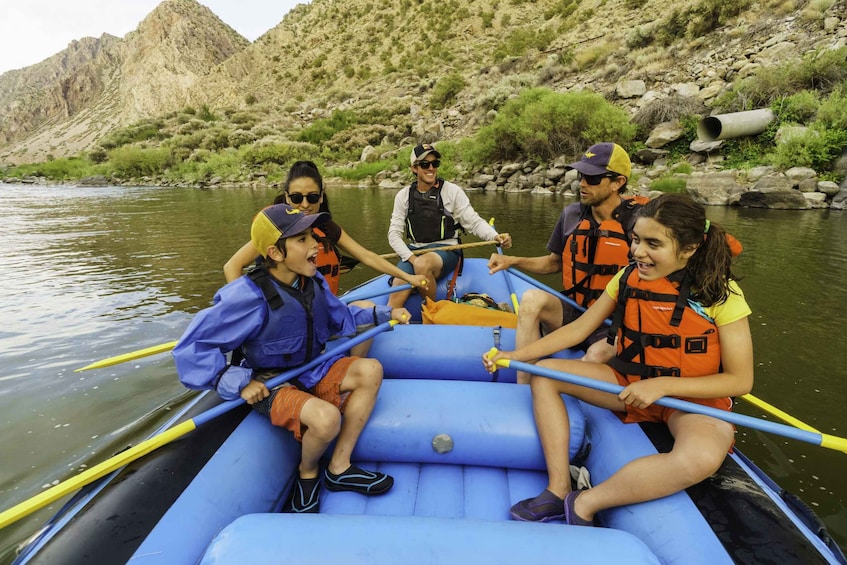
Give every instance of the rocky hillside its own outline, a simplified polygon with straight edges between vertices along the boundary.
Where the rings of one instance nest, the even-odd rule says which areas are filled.
[[[207,8],[192,0],[167,0],[150,13],[133,32],[121,39],[105,34],[98,39],[86,38],[74,42],[65,50],[38,64],[0,75],[0,157],[11,162],[30,162],[44,160],[48,155],[61,156],[72,155],[90,148],[109,131],[144,117],[153,116],[191,102],[191,89],[218,65],[235,53],[246,48],[250,43],[224,23]]]
[[[219,110],[260,109],[266,132],[292,140],[300,129],[340,108],[363,112],[387,111],[404,117],[367,132],[398,144],[406,138],[453,139],[474,133],[505,100],[528,86],[546,86],[559,91],[588,89],[601,93],[633,111],[653,100],[677,93],[709,104],[738,78],[816,49],[829,49],[847,44],[847,4],[842,0],[681,0],[670,5],[662,0],[316,0],[296,8],[252,45],[194,0],[165,0],[127,37],[85,38],[38,65],[0,75],[0,162],[22,163],[75,154],[89,149],[116,127],[174,112],[188,105]]]

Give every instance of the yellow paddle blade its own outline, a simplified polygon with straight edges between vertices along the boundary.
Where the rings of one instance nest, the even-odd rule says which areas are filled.
[[[87,370],[106,367],[122,363],[136,359],[172,350],[175,346],[177,341],[170,342],[154,346],[128,353],[104,359],[93,363],[81,368],[75,369],[75,373]]]
[[[768,413],[797,428],[807,431],[820,433],[820,431],[792,416],[763,400],[751,394],[746,394],[740,397]]]
[[[89,469],[48,489],[37,495],[7,510],[0,513],[0,529],[40,509],[61,498],[139,458],[195,429],[196,425],[193,420],[188,420],[132,447]]]
[[[840,437],[834,436],[827,434],[821,434],[822,439],[821,442],[821,446],[846,453],[847,453],[847,439]]]

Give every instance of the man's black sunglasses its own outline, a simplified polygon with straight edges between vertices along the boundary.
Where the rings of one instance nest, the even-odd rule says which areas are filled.
[[[603,178],[607,178],[614,179],[620,176],[619,174],[610,172],[596,175],[589,175],[578,172],[577,178],[579,182],[584,179],[588,185],[594,186],[598,185],[602,182]]]
[[[437,159],[436,160],[430,161],[421,161],[417,163],[418,166],[425,170],[430,168],[430,166],[434,167],[435,168],[439,168],[441,163],[441,161]]]
[[[309,204],[316,204],[320,201],[321,195],[320,193],[311,193],[306,195],[299,193],[287,193],[287,197],[291,203],[300,205],[305,198]]]

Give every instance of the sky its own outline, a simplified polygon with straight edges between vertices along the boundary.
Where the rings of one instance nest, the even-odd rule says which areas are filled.
[[[37,63],[65,49],[70,42],[87,36],[98,37],[104,33],[122,37],[132,31],[162,0],[0,0],[0,74]],[[288,11],[298,4],[307,4],[311,0],[198,0],[208,7],[224,22],[251,41],[277,25]]]

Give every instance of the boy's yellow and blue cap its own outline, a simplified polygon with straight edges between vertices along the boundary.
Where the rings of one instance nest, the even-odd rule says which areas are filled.
[[[592,145],[581,157],[579,161],[567,165],[565,169],[574,169],[586,175],[598,175],[612,172],[630,179],[631,174],[631,162],[628,153],[619,145],[609,142]]]
[[[256,215],[251,226],[251,241],[261,255],[266,258],[269,247],[276,245],[280,238],[288,238],[302,233],[317,225],[325,223],[331,219],[330,214],[323,212],[308,215],[301,211],[286,204],[277,204],[265,208]]]

